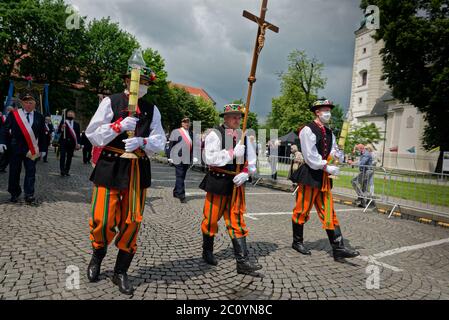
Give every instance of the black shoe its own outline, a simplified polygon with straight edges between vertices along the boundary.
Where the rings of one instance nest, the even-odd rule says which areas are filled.
[[[65,172],[61,172],[60,174],[63,178],[66,174]]]
[[[12,203],[18,203],[19,196],[11,196],[10,201]]]
[[[180,202],[184,204],[188,202],[187,201],[186,198],[182,198],[181,197]]]
[[[114,271],[113,280],[112,278],[113,283],[118,286],[121,293],[128,295],[133,295],[134,289],[130,283],[127,274],[130,265],[134,255],[121,250],[119,250]]]
[[[338,226],[333,230],[326,230],[327,234],[333,250],[333,254],[334,260],[340,262],[347,258],[353,258],[359,256],[360,254],[358,251],[352,250],[344,246],[344,240],[339,226]]]
[[[249,260],[246,242],[246,237],[241,237],[243,238],[238,238],[232,239],[232,243],[234,248],[234,252],[237,264],[237,273],[240,274],[250,275],[252,276],[261,277],[261,274],[254,272],[263,268],[262,266],[253,263]]]
[[[300,253],[304,255],[311,255],[311,251],[304,246],[303,241],[303,235],[304,225],[298,224],[297,224],[293,222],[293,239],[292,248]]]
[[[70,177],[71,175],[67,172],[66,171],[65,176]]]
[[[213,253],[214,237],[209,236],[203,234],[203,253],[202,258],[203,256],[204,261],[210,265],[216,266],[218,264],[216,259],[215,258]]]
[[[36,200],[34,196],[26,196],[25,199],[26,204],[31,205],[32,205],[36,204]]]
[[[87,276],[90,282],[94,282],[98,281],[98,278],[100,273],[100,269],[102,261],[106,254],[107,249],[106,248],[102,248],[100,249],[94,249],[93,252],[91,260],[88,266],[87,272]]]

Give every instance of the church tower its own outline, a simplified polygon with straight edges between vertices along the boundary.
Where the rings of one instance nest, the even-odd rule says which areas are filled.
[[[373,37],[377,30],[368,29],[363,19],[360,29],[355,32],[355,46],[351,95],[349,111],[352,126],[360,121],[357,118],[370,115],[378,99],[384,95],[388,90],[388,86],[385,81],[381,80],[382,74],[382,59],[379,51],[383,48],[383,40],[376,42]]]

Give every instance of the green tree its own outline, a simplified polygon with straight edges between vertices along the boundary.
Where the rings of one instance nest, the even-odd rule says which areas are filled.
[[[111,22],[109,18],[103,18],[99,20],[94,20],[88,24],[86,38],[88,43],[88,47],[83,59],[85,62],[86,68],[84,75],[90,89],[97,93],[113,93],[122,91],[124,87],[122,76],[127,70],[128,64],[128,60],[134,50],[140,46],[137,41],[132,35],[125,31],[121,30],[119,24]]]
[[[304,51],[294,50],[288,57],[289,66],[287,72],[278,74],[281,81],[281,96],[272,99],[272,110],[267,119],[267,123],[270,127],[279,129],[279,134],[284,135],[291,131],[296,131],[299,127],[313,119],[313,114],[309,111],[309,107],[317,97],[318,90],[323,89],[326,83],[326,79],[322,75],[324,65],[315,58],[309,59]]]
[[[373,144],[378,143],[381,139],[381,135],[379,130],[374,123],[363,122],[361,125],[357,125],[353,127],[350,131],[346,140],[344,152],[348,154],[353,151],[355,145],[359,144],[363,144],[365,145],[370,143]]]
[[[384,40],[385,46],[381,51],[384,69],[384,77],[392,88],[394,97],[404,102],[409,102],[418,108],[424,115],[427,124],[423,138],[424,145],[427,150],[440,146],[442,151],[449,151],[449,128],[447,121],[449,114],[449,45],[449,2],[445,0],[405,0],[401,1],[381,0],[363,0],[360,7],[364,9],[369,5],[377,5],[380,10],[380,29],[376,31],[375,40]],[[440,166],[442,157],[441,153]]]
[[[340,135],[344,120],[344,112],[341,106],[337,104],[336,104],[334,109],[332,111],[331,127],[332,127],[334,135],[338,138]]]
[[[18,1],[1,1],[0,6],[0,53],[3,58],[3,62],[0,66],[0,76],[5,80],[11,77],[15,68],[20,70],[21,75],[30,75],[36,80],[42,82],[67,84],[79,80],[81,62],[80,58],[85,50],[84,25],[83,19],[80,20],[80,25],[78,29],[70,30],[66,27],[66,21],[69,15],[66,11],[67,7],[63,0],[20,0]]]

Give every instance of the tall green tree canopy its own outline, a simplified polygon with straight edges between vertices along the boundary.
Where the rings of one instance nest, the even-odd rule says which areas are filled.
[[[279,134],[284,135],[291,131],[295,131],[301,126],[314,118],[313,113],[309,112],[309,107],[317,97],[318,90],[324,88],[327,80],[322,75],[324,65],[315,58],[309,58],[304,51],[294,50],[288,57],[289,66],[287,71],[279,74],[281,82],[281,96],[272,99],[272,110],[267,119],[267,124],[269,127],[279,129]]]
[[[346,140],[344,152],[348,154],[353,151],[355,145],[360,144],[375,144],[379,142],[381,138],[381,135],[379,129],[374,123],[363,122],[361,125],[357,125],[351,128],[351,129]]]
[[[385,48],[381,51],[384,67],[384,77],[392,88],[394,97],[414,105],[424,114],[427,123],[423,140],[426,150],[439,146],[445,151],[449,151],[449,128],[447,124],[449,116],[449,0],[403,0],[399,1],[385,0],[363,0],[360,7],[364,9],[369,5],[377,5],[380,10],[380,28],[376,34],[375,39],[385,41]]]
[[[128,64],[128,60],[134,50],[140,46],[136,39],[126,31],[121,30],[119,24],[111,22],[109,18],[101,18],[103,19],[90,21],[86,35],[88,44],[88,48],[83,58],[87,67],[84,72],[89,88],[98,93],[113,93],[123,90],[123,80],[121,76],[127,71]]]
[[[0,65],[0,77],[5,80],[11,77],[15,67],[20,68],[21,75],[32,75],[34,80],[51,83],[69,83],[78,81],[80,74],[81,58],[86,49],[85,28],[83,19],[80,19],[79,28],[70,30],[66,27],[66,21],[69,15],[66,11],[67,6],[63,0],[15,0],[13,1],[1,1],[0,6],[0,55],[4,59]]]

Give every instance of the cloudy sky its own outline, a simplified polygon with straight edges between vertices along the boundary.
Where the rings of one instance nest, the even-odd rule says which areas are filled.
[[[166,61],[166,67],[171,81],[204,88],[217,102],[219,108],[232,100],[246,97],[247,81],[257,29],[256,24],[242,17],[243,9],[259,15],[262,0],[66,0],[78,8],[81,14],[91,19],[110,16],[113,21],[119,22],[122,28],[135,35],[143,48],[150,47],[159,51]],[[271,98],[279,95],[280,83],[275,73],[286,70],[288,54],[294,49],[305,50],[308,55],[316,57],[325,64],[324,75],[328,78],[327,87],[318,94],[327,97],[347,108],[350,97],[354,42],[354,31],[358,28],[362,13],[359,7],[360,0],[270,0],[268,4],[267,20],[280,27],[280,34],[268,33],[266,45],[259,61],[258,74],[253,96],[252,108],[263,120],[271,110]]]

